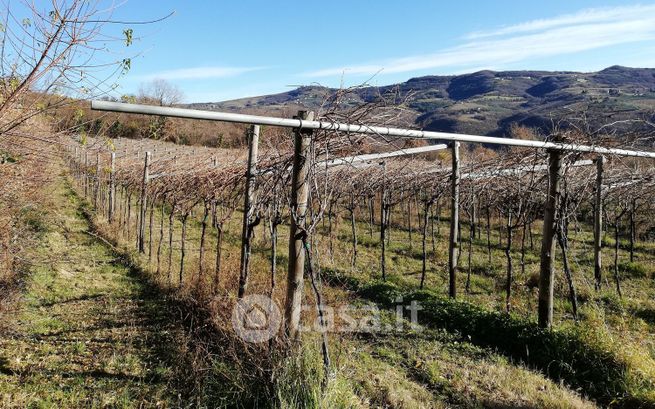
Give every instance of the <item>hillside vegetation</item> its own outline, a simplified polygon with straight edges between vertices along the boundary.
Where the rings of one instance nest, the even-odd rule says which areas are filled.
[[[594,73],[528,71],[493,72],[485,71],[457,76],[430,76],[413,78],[403,83],[379,87],[365,86],[339,90],[318,86],[304,86],[288,92],[221,102],[170,104],[194,109],[223,111],[291,118],[301,109],[341,112],[357,111],[368,105],[382,105],[402,109],[403,115],[388,125],[438,131],[507,137],[516,137],[515,128],[530,128],[536,136],[548,135],[554,128],[576,127],[590,133],[593,138],[610,137],[602,143],[632,142],[645,132],[652,130],[655,113],[655,69],[643,69],[616,66]],[[180,144],[230,148],[245,146],[245,126],[221,122],[107,113],[91,111],[86,101],[65,105],[51,113],[55,130],[78,132],[115,138],[147,138],[174,142]],[[167,104],[148,95],[124,96],[123,102],[162,105]]]
[[[398,100],[408,98],[407,105],[415,115],[415,125],[426,130],[505,136],[513,124],[550,130],[554,122],[575,117],[584,112],[592,127],[627,119],[652,119],[655,108],[655,69],[614,66],[593,73],[532,71],[484,71],[456,76],[428,76],[413,78],[403,83],[379,87],[364,86],[352,89],[344,98],[343,106],[355,106],[375,101],[380,98],[392,96]],[[328,98],[334,95],[337,90],[318,86],[305,86],[285,93],[221,102],[188,104],[191,108],[214,110],[252,110],[285,111],[300,106],[316,110]],[[634,123],[624,128],[640,129]]]

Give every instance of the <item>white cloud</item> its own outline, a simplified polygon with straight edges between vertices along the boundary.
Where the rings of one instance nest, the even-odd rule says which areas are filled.
[[[639,19],[646,15],[655,13],[655,5],[634,5],[630,6],[585,9],[575,13],[563,15],[549,19],[538,19],[489,31],[476,32],[468,34],[465,38],[472,39],[505,35],[538,31],[564,26],[577,25],[592,23],[624,21],[630,20]]]
[[[236,67],[214,66],[206,66],[202,67],[196,67],[186,68],[157,72],[141,76],[141,79],[146,80],[160,79],[171,80],[188,80],[214,78],[223,78],[236,76],[250,72],[264,69],[264,67]]]
[[[434,53],[387,60],[376,64],[366,64],[323,69],[303,74],[308,77],[326,77],[344,74],[371,75],[381,71],[388,74],[449,67],[461,71],[476,67],[500,66],[535,58],[541,58],[574,53],[617,45],[646,41],[655,39],[655,5],[647,6],[637,6],[584,10],[574,14],[561,16],[546,20],[536,20],[483,33],[474,33],[468,36],[469,40],[464,44]]]

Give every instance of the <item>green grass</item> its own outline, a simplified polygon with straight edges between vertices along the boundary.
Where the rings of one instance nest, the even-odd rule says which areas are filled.
[[[461,338],[445,331],[425,329],[414,337],[388,337],[375,341],[371,347],[375,355],[390,365],[402,368],[409,378],[426,386],[434,395],[443,396],[446,403],[466,407],[508,407],[518,405],[521,400],[526,404],[541,407],[591,407],[590,403],[578,397],[559,385],[522,366],[513,364],[507,359],[485,348],[481,348],[466,342],[461,342]]]
[[[178,407],[181,390],[177,388],[175,361],[166,361],[162,352],[165,348],[175,348],[178,342],[173,339],[179,334],[166,320],[167,309],[162,299],[155,296],[132,274],[132,270],[118,260],[112,250],[89,234],[89,225],[82,216],[84,204],[79,201],[61,177],[52,185],[43,187],[49,190],[49,201],[30,211],[31,224],[42,233],[37,246],[29,256],[34,261],[28,275],[23,297],[16,309],[2,318],[7,330],[0,335],[0,406],[21,408],[154,407]]]
[[[624,261],[618,264],[618,268],[623,277],[642,279],[643,278],[652,278],[654,274],[655,270],[652,265],[645,265],[642,263],[636,262]]]
[[[429,325],[458,333],[475,344],[495,349],[511,358],[525,362],[528,366],[536,368],[555,381],[562,380],[576,388],[580,388],[588,395],[606,404],[628,395],[633,396],[638,395],[641,390],[654,388],[653,382],[645,379],[632,379],[635,369],[629,367],[629,363],[622,360],[618,346],[601,342],[590,342],[580,330],[541,330],[534,323],[500,313],[486,311],[465,302],[459,302],[438,297],[426,291],[404,294],[406,300],[417,300],[423,308],[421,318]],[[386,288],[389,284],[369,287],[364,293],[375,297],[377,301],[384,304],[389,302],[387,295],[393,294],[393,288]]]

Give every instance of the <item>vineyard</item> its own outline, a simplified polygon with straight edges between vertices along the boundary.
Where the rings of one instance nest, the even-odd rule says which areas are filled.
[[[302,18],[272,2],[195,3],[178,7],[172,2],[54,0],[49,2],[9,0],[0,11],[0,408],[341,408],[345,409],[470,408],[655,408],[655,68],[651,68],[655,4],[582,5],[575,2],[496,4],[382,2],[371,7],[344,2],[302,3]]]
[[[655,163],[647,152],[589,146],[589,141],[574,131],[561,131],[551,137],[551,146],[537,141],[517,141],[500,150],[470,149],[456,141],[447,144],[404,148],[395,137],[337,127],[288,130],[280,127],[252,125],[246,133],[249,150],[181,146],[152,140],[108,139],[75,136],[66,143],[66,154],[78,190],[94,205],[101,232],[127,248],[158,285],[190,300],[225,331],[237,303],[249,295],[267,295],[283,310],[283,324],[268,342],[239,346],[233,333],[230,347],[253,373],[272,370],[259,360],[301,335],[304,322],[316,321],[324,374],[335,372],[335,359],[344,336],[327,330],[338,324],[327,312],[328,307],[357,299],[393,311],[399,299],[420,303],[419,324],[429,328],[444,328],[478,346],[487,347],[570,386],[600,403],[618,402],[628,405],[655,401],[653,343],[654,314],[655,240]],[[300,112],[299,121],[313,121],[312,113]]]

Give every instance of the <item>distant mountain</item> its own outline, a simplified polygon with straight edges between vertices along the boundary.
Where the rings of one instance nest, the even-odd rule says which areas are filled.
[[[655,120],[655,69],[612,66],[601,71],[589,73],[532,71],[482,71],[470,74],[454,76],[428,76],[413,78],[403,83],[380,87],[365,87],[357,89],[350,95],[347,103],[353,105],[374,101],[382,96],[394,92],[403,98],[410,93],[409,108],[414,112],[416,125],[426,130],[505,136],[513,123],[549,130],[554,121],[585,116],[590,125],[595,126],[627,119],[647,118]],[[337,90],[316,86],[305,86],[283,93],[215,103],[196,103],[188,106],[199,109],[262,112],[282,111],[288,113],[300,107],[316,109],[326,97],[333,94]]]

